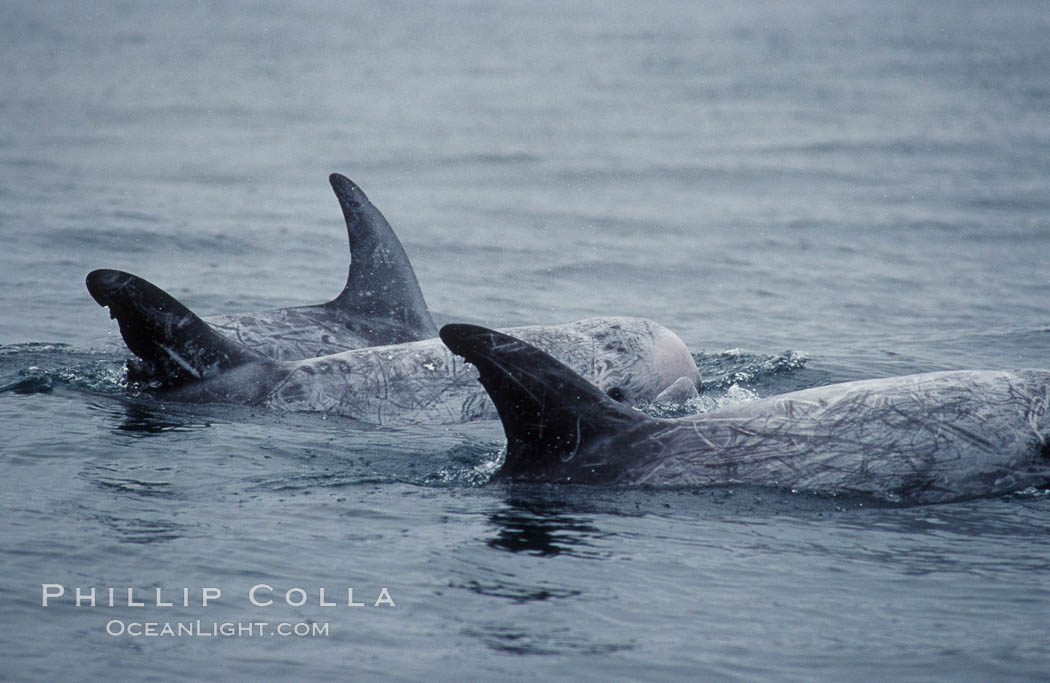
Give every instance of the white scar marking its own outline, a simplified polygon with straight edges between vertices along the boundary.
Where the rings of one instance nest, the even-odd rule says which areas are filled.
[[[162,344],[158,344],[178,365],[198,379],[201,379],[202,375],[179,354],[175,351],[167,346]]]

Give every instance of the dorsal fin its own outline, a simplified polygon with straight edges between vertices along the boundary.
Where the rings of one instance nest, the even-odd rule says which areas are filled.
[[[431,317],[414,272],[401,244],[383,215],[369,200],[363,191],[349,179],[334,172],[329,179],[343,212],[347,227],[351,256],[346,286],[338,297],[326,305],[327,307],[403,329],[407,333],[404,340],[433,338],[437,333],[437,328]]]
[[[110,308],[110,315],[118,321],[122,337],[130,350],[145,363],[137,366],[128,365],[133,379],[156,381],[165,389],[191,381],[203,379],[245,363],[263,361],[262,356],[242,345],[221,335],[173,297],[144,279],[122,271],[102,269],[87,274],[86,287],[98,304]]]
[[[587,468],[587,462],[571,463],[578,453],[591,442],[621,431],[651,422],[650,418],[615,401],[575,372],[543,351],[508,335],[482,327],[464,324],[449,324],[440,329],[440,337],[451,350],[477,367],[482,384],[495,404],[507,438],[507,456],[500,475],[515,478],[529,478],[531,474],[551,471],[570,472],[574,467]],[[599,473],[581,471],[578,480],[586,480]]]

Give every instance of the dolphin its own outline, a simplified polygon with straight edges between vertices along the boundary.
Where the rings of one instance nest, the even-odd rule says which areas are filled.
[[[458,359],[437,338],[401,344],[377,346],[301,360],[279,362],[219,333],[178,301],[148,281],[117,270],[95,270],[86,277],[86,285],[93,298],[116,318],[127,346],[139,359],[128,363],[128,378],[145,384],[149,390],[170,400],[251,404],[292,411],[324,412],[376,424],[445,424],[497,418],[496,410],[477,381],[476,370]],[[656,322],[635,318],[593,318],[562,325],[519,327],[510,332],[553,354],[612,398],[632,405],[651,401],[683,376],[695,387],[700,381],[695,362],[681,338]]]
[[[322,304],[276,309],[258,312],[211,316],[203,318],[209,325],[248,348],[275,360],[292,360],[314,357],[352,349],[435,338],[437,331],[407,255],[386,219],[355,183],[343,175],[332,173],[329,180],[341,207],[347,227],[351,257],[346,285],[337,298]]]
[[[895,502],[930,503],[1010,492],[1050,485],[1050,370],[987,371],[953,371],[849,382],[802,390],[681,419],[656,419],[611,400],[554,357],[521,339],[481,327],[454,323],[443,327],[439,335],[449,348],[479,369],[480,381],[496,405],[507,439],[506,458],[496,478],[598,484],[696,485],[751,484],[821,492],[856,492]]]

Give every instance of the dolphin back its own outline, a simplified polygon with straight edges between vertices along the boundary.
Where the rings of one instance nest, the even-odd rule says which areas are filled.
[[[351,256],[347,282],[341,294],[325,306],[341,315],[374,323],[372,343],[377,345],[408,342],[436,337],[437,331],[414,272],[402,245],[384,216],[370,201],[362,190],[347,177],[334,172],[329,179],[341,207],[347,227]]]
[[[336,298],[325,303],[244,313],[208,316],[203,319],[214,329],[273,360],[299,360],[367,347],[389,345],[436,338],[437,331],[410,263],[399,240],[382,214],[352,180],[336,172],[329,179],[344,216],[350,251],[350,263],[345,287]]]
[[[109,307],[111,316],[118,321],[121,334],[129,349],[142,360],[139,364],[129,364],[129,379],[149,381],[164,389],[170,389],[189,382],[208,378],[241,365],[265,360],[262,356],[242,345],[221,335],[176,299],[148,281],[131,274],[116,270],[101,269],[90,272],[86,279],[87,290],[100,306]]]
[[[1011,492],[1050,484],[1050,372],[1041,370],[1005,371],[952,371],[842,383],[780,395],[678,420],[656,420],[620,405],[545,353],[513,337],[465,324],[444,326],[440,336],[449,348],[477,367],[481,381],[496,406],[507,437],[507,455],[500,477],[581,483],[697,486],[737,482],[812,491],[847,491],[907,503],[930,503]]]
[[[514,479],[545,479],[558,476],[559,470],[570,470],[587,479],[588,470],[616,467],[614,462],[595,463],[593,467],[582,470],[574,458],[594,442],[656,421],[615,401],[568,367],[543,351],[516,338],[487,328],[464,324],[448,324],[441,329],[440,337],[450,350],[463,357],[478,369],[480,381],[495,405],[507,438],[507,455],[499,476]],[[594,471],[589,473],[600,480],[610,473]]]

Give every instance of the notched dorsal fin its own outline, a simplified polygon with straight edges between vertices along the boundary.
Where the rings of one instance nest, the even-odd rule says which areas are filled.
[[[363,191],[349,179],[339,174],[332,174],[329,179],[343,212],[347,227],[351,256],[346,286],[339,296],[327,304],[328,307],[360,317],[372,319],[387,326],[393,326],[404,330],[406,336],[391,341],[407,341],[433,338],[437,332],[412,267],[401,244],[383,215],[369,200]]]
[[[571,472],[574,467],[588,469],[588,464],[574,460],[582,448],[601,438],[647,422],[649,418],[617,402],[569,368],[543,351],[513,337],[486,328],[464,324],[449,324],[440,330],[441,339],[453,351],[477,367],[482,384],[495,404],[507,438],[507,458],[500,474],[513,478],[527,478],[533,473],[556,471]],[[581,470],[581,480],[589,478],[588,473]]]
[[[191,381],[203,379],[245,363],[265,360],[261,355],[221,335],[173,297],[144,279],[122,271],[103,269],[90,272],[86,279],[87,289],[96,302],[110,309],[110,315],[118,321],[122,336],[129,349],[144,362],[129,368],[132,379],[157,381],[165,389]]]

